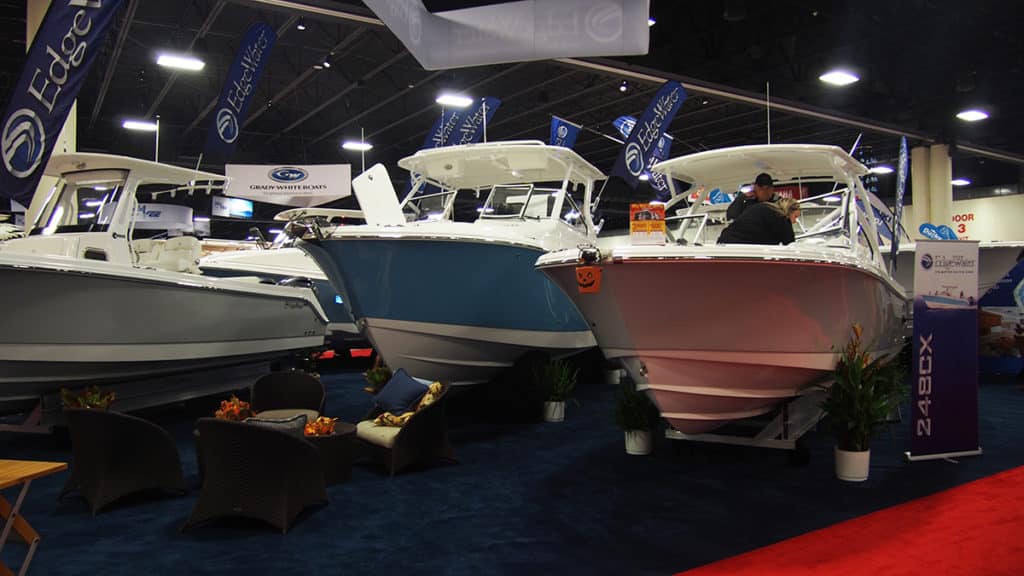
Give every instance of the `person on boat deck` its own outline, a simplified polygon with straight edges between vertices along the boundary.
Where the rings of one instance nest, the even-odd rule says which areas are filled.
[[[766,173],[761,173],[755,179],[752,189],[747,192],[739,193],[727,209],[726,216],[728,220],[735,220],[743,213],[746,208],[761,202],[776,202],[781,198],[774,191],[774,185],[772,177]]]
[[[758,202],[743,211],[741,215],[722,231],[718,239],[718,244],[763,244],[767,245],[790,244],[795,240],[793,225],[800,214],[800,205],[795,199],[783,198],[776,202]]]

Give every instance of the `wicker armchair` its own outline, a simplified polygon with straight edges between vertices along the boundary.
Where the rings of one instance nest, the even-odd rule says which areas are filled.
[[[283,371],[269,373],[261,377],[253,384],[251,392],[251,406],[253,411],[258,414],[262,412],[273,411],[271,417],[280,418],[287,417],[296,413],[305,413],[310,421],[314,420],[322,413],[326,394],[325,389],[319,378],[303,371]]]
[[[152,422],[123,413],[103,410],[65,407],[64,412],[68,425],[72,448],[72,461],[70,475],[58,498],[62,499],[71,492],[78,492],[87,500],[94,515],[102,508],[126,495],[143,491],[161,489],[175,492],[181,495],[187,493],[183,477],[181,463],[175,442],[168,432]]]
[[[377,408],[371,409],[363,421],[357,424],[357,435],[365,453],[385,467],[391,476],[410,466],[455,461],[454,454],[448,438],[446,411],[447,398],[450,388],[449,384],[443,382],[442,391],[435,401],[417,412],[400,428],[375,426],[372,421],[381,413]]]
[[[319,452],[309,441],[284,432],[235,421],[201,418],[197,423],[199,454],[204,470],[203,482],[199,498],[182,530],[218,517],[236,516],[263,520],[285,533],[298,515],[308,506],[328,504]]]

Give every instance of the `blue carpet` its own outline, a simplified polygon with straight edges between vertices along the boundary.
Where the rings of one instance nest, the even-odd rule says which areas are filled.
[[[858,485],[834,479],[831,439],[819,431],[805,436],[811,459],[804,467],[791,465],[785,452],[741,447],[679,443],[659,437],[653,457],[626,456],[622,432],[611,423],[614,388],[599,383],[580,387],[563,423],[494,424],[472,394],[452,400],[452,438],[459,464],[418,470],[392,478],[368,464],[355,466],[351,482],[329,487],[330,506],[307,513],[284,536],[257,522],[215,522],[184,534],[178,532],[198,494],[194,448],[190,433],[196,417],[212,410],[216,402],[150,410],[141,414],[168,428],[175,435],[192,492],[183,498],[129,498],[91,517],[84,501],[74,496],[59,504],[56,499],[67,473],[36,480],[22,511],[43,537],[30,574],[218,574],[222,573],[353,574],[671,574],[1024,464],[1024,392],[1015,381],[990,382],[980,388],[982,457],[904,464],[909,423],[894,425],[873,444],[871,479]],[[325,374],[328,393],[327,413],[349,421],[359,420],[371,404],[358,372]],[[0,434],[3,458],[69,461],[69,451],[59,438]],[[17,566],[26,548],[13,541],[3,549],[3,560]],[[479,419],[467,414],[474,406],[483,412]]]

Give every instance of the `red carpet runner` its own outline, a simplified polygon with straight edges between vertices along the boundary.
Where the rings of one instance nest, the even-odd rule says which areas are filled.
[[[871,576],[894,575],[1024,575],[1024,466],[942,492],[883,510],[682,573],[686,576],[738,575],[867,574]]]

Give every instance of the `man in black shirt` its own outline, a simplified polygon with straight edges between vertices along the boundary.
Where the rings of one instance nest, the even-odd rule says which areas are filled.
[[[728,220],[735,220],[748,207],[761,202],[773,202],[778,201],[779,197],[774,193],[774,186],[772,177],[766,173],[761,173],[756,178],[752,190],[749,192],[739,193],[727,209],[726,216]]]

